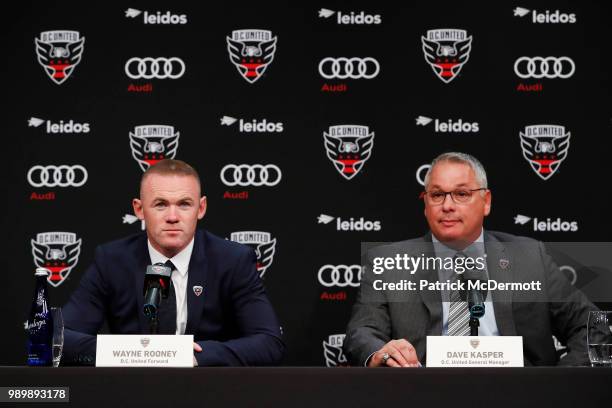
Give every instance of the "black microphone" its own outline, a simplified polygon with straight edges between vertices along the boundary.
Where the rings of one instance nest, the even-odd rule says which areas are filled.
[[[155,263],[157,264],[147,266],[143,290],[144,298],[144,302],[143,313],[150,319],[157,319],[157,311],[163,297],[164,299],[168,297],[171,279],[172,269],[162,263]]]
[[[467,270],[459,277],[467,286],[466,290],[462,293],[462,300],[467,300],[470,317],[477,319],[482,318],[485,314],[485,302],[487,294],[487,290],[478,290],[477,287],[486,283],[486,278],[484,270],[473,269],[471,270]]]

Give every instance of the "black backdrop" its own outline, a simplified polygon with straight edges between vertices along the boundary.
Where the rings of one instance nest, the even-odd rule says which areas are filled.
[[[263,277],[271,299],[281,319],[288,350],[287,365],[333,365],[343,360],[331,346],[325,359],[323,341],[337,345],[345,328],[357,287],[320,284],[318,274],[320,267],[359,264],[360,241],[395,241],[426,233],[417,170],[442,151],[456,150],[472,153],[485,164],[493,194],[493,210],[485,227],[549,241],[609,241],[608,159],[610,130],[610,27],[608,10],[596,2],[419,2],[402,5],[326,1],[297,6],[244,2],[195,3],[179,1],[81,2],[21,2],[19,10],[4,15],[4,114],[6,155],[2,245],[5,255],[1,363],[22,364],[25,358],[24,324],[32,297],[34,261],[32,240],[44,232],[72,232],[82,241],[78,260],[61,284],[49,287],[52,305],[63,305],[91,261],[95,245],[140,231],[140,222],[126,223],[142,170],[132,154],[129,135],[138,126],[158,124],[171,126],[180,134],[174,157],[189,162],[200,171],[210,208],[201,226],[227,239],[236,231],[262,231],[276,239],[273,258]],[[438,78],[425,58],[421,38],[430,30],[442,28],[464,29],[472,39],[469,57],[458,75],[447,84]],[[557,124],[571,134],[565,159],[547,180],[539,176],[523,156],[520,135],[528,125]],[[240,28],[269,30],[277,39],[275,53],[264,74],[252,84],[242,77],[230,59],[226,37]],[[344,178],[327,156],[323,137],[332,125],[366,125],[374,135],[370,156],[353,178]],[[85,39],[81,60],[62,85],[55,84],[38,62],[35,39],[48,30],[74,30]],[[226,164],[272,164],[281,169],[282,179],[274,186],[226,186],[219,175]],[[319,62],[326,57],[375,58],[381,70],[373,79],[323,79],[318,70]],[[576,70],[569,78],[519,79],[513,67],[518,57],[570,57]],[[131,57],[180,57],[186,72],[178,79],[130,79],[124,69]],[[82,165],[89,176],[81,187],[33,187],[26,174],[36,165]],[[221,125],[224,116],[246,121],[282,123],[282,132],[240,132],[239,123]],[[337,218],[378,222],[379,231],[343,231],[336,228]],[[534,231],[533,219],[576,223],[576,231]],[[436,132],[434,120],[477,124],[478,132]],[[144,13],[183,16],[187,24],[143,24]],[[47,132],[48,124],[89,123],[89,132]],[[381,24],[338,24],[337,15],[377,16]],[[575,23],[533,23],[533,13],[560,16]],[[130,92],[129,86],[148,85],[149,92]],[[125,16],[128,8],[143,12],[133,17]],[[335,13],[327,18],[318,16],[323,8]],[[324,91],[325,85],[340,86],[341,91]],[[326,224],[319,221],[321,214],[335,218]],[[516,221],[519,214],[526,217],[525,225]],[[517,6],[529,10],[521,17]],[[537,90],[518,90],[520,84]]]

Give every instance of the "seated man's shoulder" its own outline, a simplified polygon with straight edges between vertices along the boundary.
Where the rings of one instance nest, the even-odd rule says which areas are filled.
[[[529,259],[536,257],[540,257],[542,253],[546,251],[545,247],[542,242],[536,239],[524,236],[519,236],[497,231],[487,231],[489,243],[497,241],[497,245],[501,245],[512,254],[520,255],[522,258]],[[485,246],[487,243],[487,237],[485,234]]]
[[[503,243],[514,242],[535,245],[539,244],[540,241],[530,237],[524,236],[515,235],[504,232],[498,231],[486,230],[487,234],[494,237],[498,241]]]

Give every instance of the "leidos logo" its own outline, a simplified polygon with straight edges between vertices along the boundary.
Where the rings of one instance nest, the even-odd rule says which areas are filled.
[[[252,84],[260,78],[274,58],[276,48],[277,36],[272,37],[271,31],[263,30],[246,29],[232,31],[232,37],[226,37],[227,43],[227,47],[230,59],[242,77],[248,82]]]
[[[28,121],[28,127],[35,127],[37,128],[46,123],[45,129],[47,134],[62,134],[85,133],[90,133],[90,123],[83,123],[83,124],[75,122],[72,120],[65,122],[61,119],[59,123],[54,123],[50,120],[46,120],[34,117],[31,117]]]
[[[134,132],[129,133],[132,155],[144,172],[151,166],[164,159],[174,159],[178,148],[180,133],[175,131],[173,126],[161,125],[143,125],[134,127]]]
[[[47,269],[51,272],[47,279],[50,284],[56,287],[63,283],[77,263],[80,252],[81,244],[81,239],[76,240],[76,234],[68,232],[45,232],[43,233],[38,233],[35,240],[31,240],[33,258],[35,266]]]
[[[150,13],[146,11],[142,12],[141,10],[129,8],[125,11],[125,18],[135,18],[142,14],[143,16],[143,24],[161,24],[166,25],[175,24],[187,24],[187,16],[184,14],[179,15],[173,14],[169,11],[163,12],[158,11],[153,13]]]
[[[240,231],[231,233],[230,240],[236,242],[249,245],[253,247],[257,258],[256,263],[256,267],[260,277],[263,278],[264,275],[268,268],[272,263],[276,245],[276,238],[272,238],[270,232],[254,231]]]
[[[238,119],[233,117],[227,116],[223,116],[220,120],[221,125],[226,126],[231,126],[237,122],[239,123],[238,129],[240,133],[279,133],[283,132],[283,122],[277,122],[277,123],[269,121],[266,119],[261,120],[253,119],[250,121],[242,119]]]
[[[525,131],[520,133],[521,145],[523,156],[529,163],[536,174],[544,180],[548,180],[559,168],[562,162],[566,159],[570,143],[570,133],[565,131],[565,127],[557,125],[533,125],[525,127]]]
[[[436,133],[474,133],[479,132],[479,122],[464,122],[463,119],[459,119],[456,121],[449,119],[446,121],[442,121],[438,119],[434,119],[427,117],[423,116],[419,116],[415,119],[417,126],[425,126],[429,125],[433,120],[434,124],[434,129]]]
[[[330,223],[335,219],[336,221],[335,223],[337,231],[379,231],[382,229],[380,221],[370,221],[366,220],[362,217],[356,220],[352,217],[348,220],[343,220],[339,217],[335,217],[324,214],[317,217],[318,224],[324,224],[326,225]]]
[[[73,72],[76,66],[80,63],[84,48],[85,37],[80,37],[80,33],[76,31],[60,30],[42,32],[39,39],[35,37],[36,52],[39,64],[43,67],[46,73],[52,81],[59,85],[65,82]]]
[[[323,340],[323,346],[325,362],[327,367],[345,366],[349,365],[347,359],[342,349],[345,336],[345,334],[333,334],[328,337],[327,341]]]
[[[378,25],[382,23],[382,19],[379,14],[373,15],[367,14],[363,11],[359,12],[354,12],[352,11],[348,13],[339,11],[334,11],[329,9],[321,8],[318,13],[319,18],[323,18],[328,19],[335,14],[336,16],[336,23],[342,25]]]
[[[135,223],[138,221],[140,221],[141,229],[145,230],[146,227],[144,219],[142,220],[138,220],[140,219],[134,215],[130,214],[125,214],[122,219],[124,225],[125,224],[130,224],[130,225]]]
[[[561,13],[559,9],[552,12],[546,9],[543,13],[536,10],[531,10],[520,7],[516,7],[513,11],[515,17],[524,17],[531,13],[531,22],[535,24],[546,24],[548,23],[553,24],[557,24],[559,23],[564,24],[568,23],[571,24],[576,23],[577,19],[574,13],[566,14],[568,13]]]
[[[533,231],[538,232],[574,232],[578,231],[578,225],[577,221],[564,221],[559,218],[551,220],[551,218],[546,218],[546,220],[538,220],[538,218],[533,218],[523,215],[519,214],[514,218],[515,224],[525,225],[533,220],[532,224]]]
[[[329,131],[324,133],[324,144],[327,156],[334,165],[336,169],[345,179],[349,180],[356,176],[362,169],[366,161],[370,158],[373,146],[374,138],[374,132],[370,133],[368,126],[354,125],[336,125],[329,127]]]
[[[466,30],[454,29],[436,29],[432,30],[428,30],[426,36],[422,36],[422,46],[426,62],[429,63],[436,76],[444,82],[448,83],[457,77],[463,66],[468,61],[471,48],[472,36],[467,36]]]

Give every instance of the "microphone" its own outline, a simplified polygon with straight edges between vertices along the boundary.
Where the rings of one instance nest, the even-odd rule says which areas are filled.
[[[169,292],[171,275],[172,271],[170,267],[166,266],[162,263],[155,263],[157,264],[147,266],[143,290],[144,298],[144,302],[143,313],[151,320],[155,320],[157,317],[157,311],[162,298],[167,299]]]
[[[487,294],[487,290],[479,290],[476,288],[486,282],[486,278],[484,270],[473,269],[471,270],[467,270],[461,275],[460,279],[468,285],[468,289],[462,293],[462,300],[467,301],[471,319],[477,319],[482,318],[485,314],[485,302]]]

